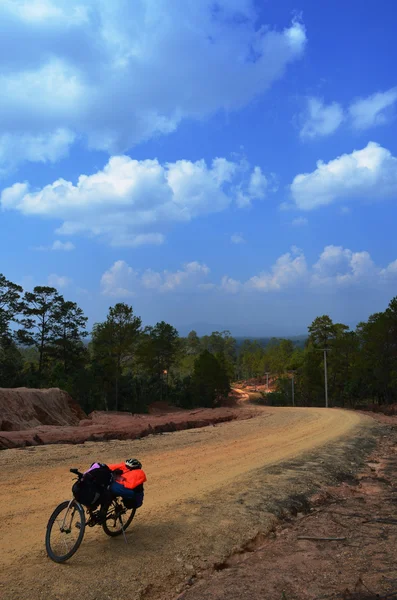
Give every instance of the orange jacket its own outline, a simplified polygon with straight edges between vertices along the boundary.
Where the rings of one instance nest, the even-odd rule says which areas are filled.
[[[118,464],[108,465],[112,471],[117,470],[121,470],[123,474],[115,476],[115,481],[120,484],[129,489],[133,489],[147,481],[144,471],[140,469],[136,469],[132,470],[126,467],[125,463]]]

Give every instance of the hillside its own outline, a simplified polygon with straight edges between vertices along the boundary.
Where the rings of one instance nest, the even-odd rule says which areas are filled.
[[[0,431],[15,431],[32,429],[41,425],[52,426],[77,426],[80,420],[86,418],[85,414],[77,403],[64,391],[57,388],[45,389],[38,389],[18,388],[14,389],[0,388]]]

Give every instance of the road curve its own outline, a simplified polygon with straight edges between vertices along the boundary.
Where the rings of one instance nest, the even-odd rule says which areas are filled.
[[[370,419],[348,411],[319,409],[263,408],[258,415],[245,421],[238,421],[205,428],[149,437],[141,440],[88,443],[78,446],[41,446],[24,450],[7,450],[0,453],[0,535],[2,550],[0,557],[0,596],[5,600],[68,600],[80,596],[87,600],[162,598],[175,596],[181,580],[226,555],[265,525],[266,515],[250,504],[250,481],[258,478],[259,469],[295,457],[336,440],[344,441],[359,428],[370,426]],[[109,539],[97,528],[88,531],[80,549],[67,565],[54,565],[46,557],[43,545],[46,522],[54,507],[70,495],[71,480],[68,467],[85,468],[94,461],[116,462],[131,456],[139,456],[148,475],[145,502],[128,534],[128,546],[120,539]]]

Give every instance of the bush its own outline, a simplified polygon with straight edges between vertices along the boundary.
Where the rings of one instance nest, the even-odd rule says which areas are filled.
[[[270,392],[266,394],[266,404],[270,406],[278,406],[280,407],[285,406],[289,406],[290,402],[288,397],[284,392],[280,391],[273,391],[275,392]]]

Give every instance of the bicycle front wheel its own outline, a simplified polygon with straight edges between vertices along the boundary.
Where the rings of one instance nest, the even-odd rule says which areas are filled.
[[[136,508],[128,509],[116,501],[113,501],[109,507],[105,520],[102,526],[104,531],[108,536],[113,537],[121,535],[130,525],[135,515]]]
[[[85,516],[84,511],[80,504],[73,500],[72,502],[68,501],[63,502],[55,509],[50,518],[47,527],[45,542],[46,550],[49,558],[55,562],[60,563],[67,561],[78,549],[83,539],[85,531]]]

